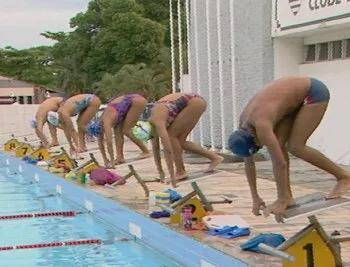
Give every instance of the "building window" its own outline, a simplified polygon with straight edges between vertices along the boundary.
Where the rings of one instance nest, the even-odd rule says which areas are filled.
[[[329,59],[328,56],[329,54],[328,43],[322,43],[317,47],[319,47],[318,60],[319,61],[324,61]]]
[[[27,99],[27,104],[32,104],[32,96],[28,96]]]
[[[342,57],[342,49],[343,47],[341,39],[340,41],[336,41],[332,42],[332,59],[341,59]]]
[[[346,46],[345,44],[346,50],[345,48],[346,52],[346,55],[344,55],[348,58],[350,58],[350,39],[347,39],[346,42]]]
[[[312,62],[316,60],[316,45],[310,45],[306,46],[306,62]]]
[[[306,52],[305,59],[305,63],[317,62],[322,61],[328,61],[342,59],[346,58],[350,58],[350,39],[346,39],[344,40],[340,40],[315,44],[307,45],[305,46]]]
[[[23,96],[19,96],[19,104],[24,104],[24,97]]]

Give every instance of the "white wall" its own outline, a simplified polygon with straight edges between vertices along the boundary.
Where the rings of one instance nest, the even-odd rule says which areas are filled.
[[[15,104],[13,105],[0,105],[0,145],[2,145],[11,138],[11,134],[14,134],[21,142],[25,136],[29,140],[38,140],[38,139],[34,131],[30,126],[30,120],[34,118],[38,105],[23,105]],[[58,129],[58,138],[61,143],[66,143],[66,141],[62,131]],[[47,125],[44,126],[47,137],[50,138]],[[38,142],[36,143],[33,144],[39,144]]]
[[[274,78],[276,79],[280,78],[284,76],[298,75],[299,71],[299,66],[303,61],[303,38],[275,38],[273,43],[274,51]]]
[[[350,60],[339,60],[333,61],[310,64],[302,64],[299,68],[299,73],[302,75],[306,75],[318,78],[326,84],[330,90],[331,98],[328,109],[323,120],[318,128],[308,141],[310,145],[320,150],[333,160],[345,165],[350,165],[350,118],[349,120],[350,108],[349,102],[350,96]]]

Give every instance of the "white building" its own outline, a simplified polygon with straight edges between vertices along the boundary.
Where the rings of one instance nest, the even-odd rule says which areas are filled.
[[[333,160],[341,164],[350,165],[350,121],[348,117],[350,110],[349,100],[350,96],[350,0],[272,0],[272,29],[274,60],[274,78],[289,75],[304,75],[317,78],[324,82],[329,88],[331,96],[330,103],[324,119],[319,127],[310,139],[309,144],[323,152]]]
[[[302,75],[315,77],[326,83],[330,90],[331,98],[328,110],[322,123],[309,140],[309,144],[323,152],[333,160],[339,163],[350,165],[350,121],[346,118],[350,111],[349,101],[350,97],[350,0],[182,0],[172,1],[170,11],[174,13],[174,18],[186,17],[187,30],[173,34],[182,38],[183,42],[173,42],[174,50],[183,51],[187,48],[188,57],[182,56],[178,58],[174,57],[178,67],[173,66],[173,72],[179,72],[181,90],[197,92],[207,100],[208,108],[192,136],[196,142],[222,152],[227,152],[227,140],[232,131],[237,128],[240,113],[251,97],[268,83],[280,77],[290,75]],[[179,2],[185,3],[185,9],[181,11]],[[178,11],[187,13],[179,16]]]

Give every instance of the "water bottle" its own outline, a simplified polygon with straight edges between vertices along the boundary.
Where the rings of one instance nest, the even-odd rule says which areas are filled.
[[[185,206],[182,211],[182,226],[184,230],[188,231],[192,230],[192,211],[191,207]]]

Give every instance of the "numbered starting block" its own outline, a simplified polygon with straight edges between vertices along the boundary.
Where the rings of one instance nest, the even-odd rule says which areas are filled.
[[[31,158],[40,160],[49,161],[51,157],[51,155],[49,151],[46,149],[41,147],[37,149],[30,154],[30,156]]]
[[[11,139],[7,141],[4,145],[4,151],[8,152],[13,151],[19,146],[20,142],[15,138],[11,138]]]
[[[170,208],[174,209],[178,206],[181,205],[191,199],[195,196],[198,196],[200,200],[206,211],[214,211],[212,204],[221,204],[226,203],[230,204],[234,201],[240,199],[240,198],[234,196],[222,195],[221,194],[220,199],[214,200],[209,200],[205,194],[201,190],[197,183],[198,181],[210,178],[210,177],[215,176],[221,173],[223,171],[215,170],[209,173],[205,173],[201,171],[194,172],[189,174],[187,179],[177,182],[176,185],[177,186],[184,184],[190,183],[193,190],[183,197],[174,203],[170,204]]]
[[[29,155],[34,152],[34,150],[32,146],[30,144],[26,143],[22,143],[17,147],[15,149],[15,156],[18,157],[23,157]]]
[[[100,167],[96,159],[93,154],[94,153],[90,153],[89,152],[90,160],[78,167],[77,167],[73,170],[75,173],[82,174],[86,174],[91,172],[92,170]]]
[[[339,267],[343,266],[340,248],[340,242],[350,241],[350,236],[344,236],[340,235],[336,236],[329,236],[320,224],[316,218],[316,214],[320,213],[327,210],[350,204],[350,199],[342,198],[332,199],[326,200],[324,194],[316,193],[296,199],[296,205],[287,209],[283,216],[285,222],[291,221],[303,217],[307,216],[310,224],[297,233],[289,239],[276,248],[272,248],[264,245],[261,250],[266,253],[283,259],[283,267],[298,267],[302,266],[311,267]]]
[[[66,168],[70,169],[74,169],[78,167],[77,164],[77,162],[69,157],[68,152],[67,154],[66,150],[62,147],[60,148],[62,152],[59,154],[55,156],[51,157],[50,164],[54,166],[60,166],[64,165]]]

